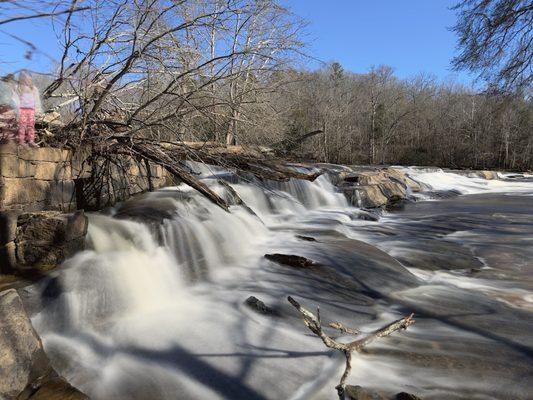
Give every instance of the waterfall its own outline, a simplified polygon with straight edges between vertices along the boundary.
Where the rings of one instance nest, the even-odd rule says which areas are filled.
[[[251,182],[219,169],[194,166],[207,185],[230,202],[230,214],[214,205],[184,184],[134,198],[106,214],[90,214],[87,249],[66,261],[61,269],[35,287],[35,300],[43,304],[31,318],[56,369],[72,383],[95,399],[236,399],[331,398],[343,361],[325,350],[320,340],[309,334],[285,303],[287,294],[297,295],[310,306],[320,305],[326,318],[372,329],[399,316],[398,310],[383,300],[374,301],[371,293],[389,293],[408,305],[423,304],[429,292],[433,296],[425,307],[438,309],[441,291],[452,305],[485,305],[485,293],[494,294],[490,281],[473,282],[468,288],[483,289],[462,301],[467,289],[458,286],[448,289],[456,275],[440,274],[438,279],[417,279],[389,254],[352,238],[389,245],[392,255],[402,239],[423,230],[410,222],[401,224],[390,215],[382,222],[359,221],[352,216],[358,213],[324,175],[312,182],[291,179],[287,182]],[[509,189],[521,191],[521,182],[483,183],[475,178],[456,176],[443,171],[408,170],[410,176],[437,190],[459,184],[464,191]],[[373,373],[383,368],[370,354],[358,359],[353,382],[373,382],[394,391],[407,379],[401,374],[405,363],[387,355],[387,375]],[[318,260],[317,273],[280,266],[263,259],[264,253],[284,252],[306,256]],[[432,330],[414,329],[428,343],[437,340],[439,346],[448,346],[450,334],[459,341],[466,337],[463,331],[433,323]],[[276,316],[259,315],[243,303],[252,294],[276,310]],[[434,387],[433,375],[441,373],[437,366],[421,378],[411,364],[409,378],[421,386]],[[447,392],[476,381],[467,375],[441,385]],[[226,179],[248,207],[231,202],[231,195],[217,179]],[[401,343],[405,352],[424,351],[412,338]],[[508,303],[514,293],[500,290],[490,301],[492,307],[503,295]],[[301,233],[318,237],[317,242],[301,241]],[[529,300],[530,292],[522,289],[522,299]],[[516,382],[510,378],[502,378],[505,385]],[[428,359],[437,350],[426,350]]]

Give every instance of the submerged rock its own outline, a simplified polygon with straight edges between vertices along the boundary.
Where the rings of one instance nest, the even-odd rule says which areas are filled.
[[[66,399],[86,399],[88,398],[57,375],[51,366],[48,358],[45,353],[40,339],[34,329],[26,313],[21,299],[16,290],[10,289],[0,293],[0,399],[4,400],[19,399],[37,399],[41,400]]]
[[[297,268],[307,268],[312,266],[316,264],[315,262],[311,260],[301,256],[282,254],[276,253],[274,254],[265,254],[264,257],[271,261],[275,262],[282,265],[285,265]]]

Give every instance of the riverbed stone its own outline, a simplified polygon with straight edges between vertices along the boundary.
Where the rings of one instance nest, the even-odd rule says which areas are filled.
[[[43,347],[40,339],[33,327],[27,315],[21,299],[14,288],[0,292],[0,399],[5,400],[84,400],[89,398],[73,387],[61,377],[57,373],[52,367]]]
[[[32,380],[43,374],[49,373],[51,368],[42,347],[41,342],[25,312],[22,302],[15,289],[11,289],[0,293],[0,398],[8,400],[16,398]]]

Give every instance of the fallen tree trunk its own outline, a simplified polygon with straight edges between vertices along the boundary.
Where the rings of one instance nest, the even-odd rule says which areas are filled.
[[[230,146],[212,142],[159,142],[150,139],[115,136],[114,150],[106,147],[106,155],[111,151],[129,154],[136,156],[162,166],[172,175],[198,191],[215,204],[227,211],[229,210],[227,202],[213,191],[204,183],[194,175],[184,163],[186,161],[194,161],[218,166],[252,174],[262,180],[287,181],[291,178],[313,181],[323,173],[319,170],[307,172],[298,171],[294,164],[288,164],[277,156],[273,149],[262,147]]]
[[[132,143],[130,149],[135,153],[145,159],[160,165],[164,168],[171,174],[199,192],[211,201],[226,211],[230,211],[227,202],[214,192],[205,184],[189,172],[185,170],[184,166],[178,163],[173,162],[172,158],[164,152],[157,152],[156,149],[145,146]]]

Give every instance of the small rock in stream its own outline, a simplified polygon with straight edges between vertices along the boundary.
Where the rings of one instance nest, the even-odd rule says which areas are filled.
[[[401,393],[396,394],[395,400],[421,400],[420,398],[412,394],[404,392],[399,392]]]
[[[263,302],[254,296],[251,296],[246,299],[245,304],[252,309],[257,312],[266,315],[274,315],[275,311],[269,307]]]
[[[345,394],[347,399],[352,400],[386,400],[385,398],[377,393],[370,391],[359,386],[346,385],[345,390]]]
[[[264,257],[271,261],[275,262],[282,265],[285,265],[297,268],[307,268],[312,266],[316,264],[315,262],[304,257],[300,256],[283,254],[276,253],[274,254],[265,254]]]
[[[318,241],[314,238],[309,236],[299,235],[295,235],[296,238],[305,241],[314,242]]]

